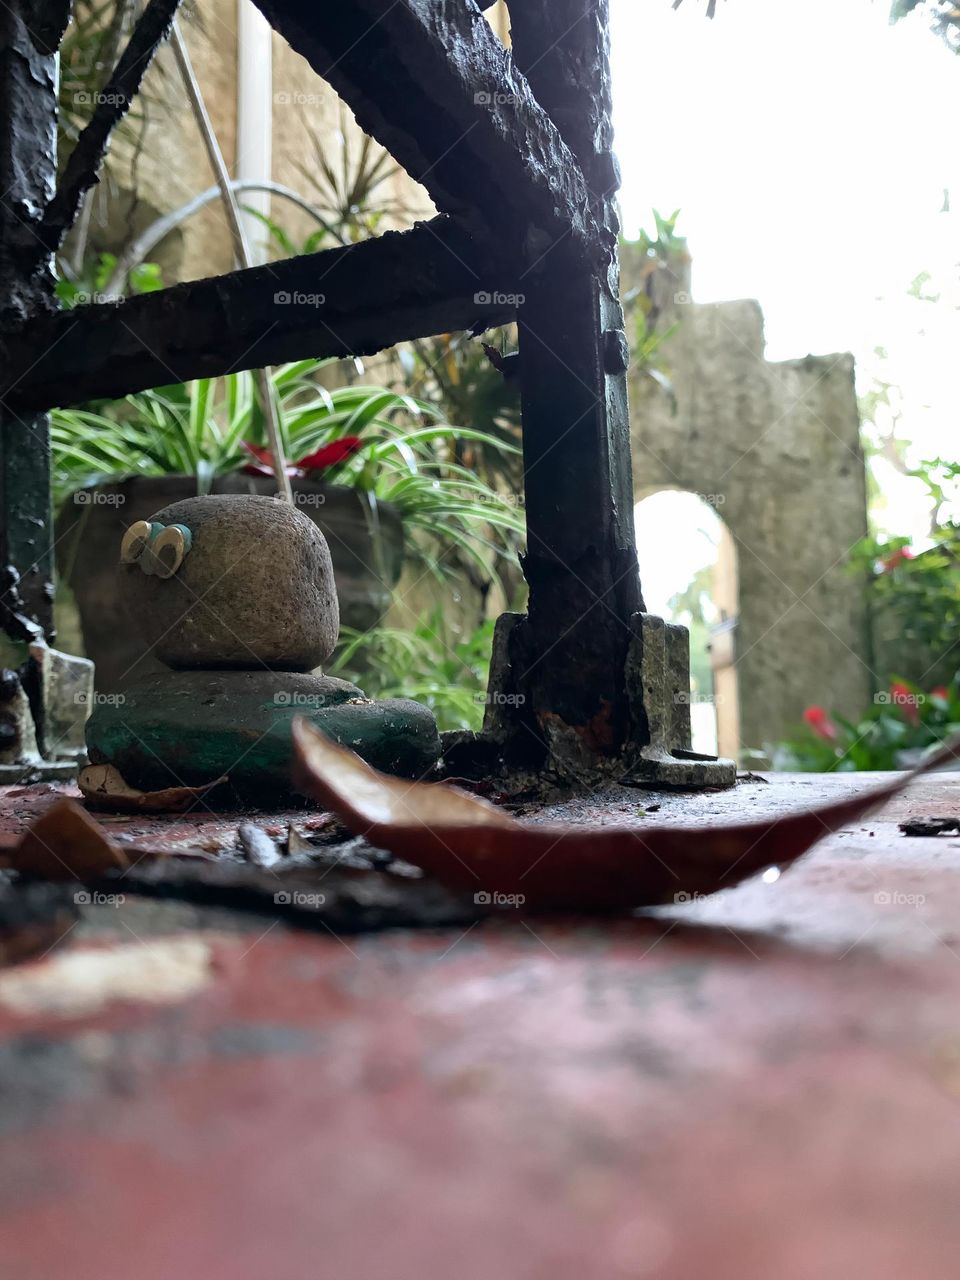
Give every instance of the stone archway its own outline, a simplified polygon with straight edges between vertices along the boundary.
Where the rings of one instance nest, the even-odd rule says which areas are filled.
[[[721,504],[709,505],[702,496],[670,487],[639,492],[634,514],[639,545],[660,538],[661,554],[648,564],[644,590],[648,610],[687,627],[690,631],[691,721],[694,750],[736,759],[740,748],[739,693],[734,641],[739,611],[738,565],[735,541],[720,512]]]
[[[740,578],[740,604],[735,632],[729,638],[740,684],[741,742],[756,749],[791,732],[809,703],[823,703],[841,714],[856,715],[868,702],[873,688],[865,584],[846,567],[850,549],[866,532],[866,488],[852,358],[849,354],[805,358],[776,364],[765,361],[762,312],[754,300],[697,306],[682,292],[668,304],[661,328],[678,319],[678,328],[661,350],[675,388],[676,411],[660,387],[639,368],[631,373],[633,469],[637,493],[673,487],[701,494],[709,504],[720,504],[736,548]],[[641,577],[647,560],[662,550],[639,545]]]

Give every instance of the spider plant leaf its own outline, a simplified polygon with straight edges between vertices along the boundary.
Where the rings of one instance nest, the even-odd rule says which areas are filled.
[[[214,383],[212,379],[204,378],[190,383],[189,402],[189,430],[197,458],[202,453]]]
[[[387,411],[395,412],[402,407],[404,398],[389,390],[381,389],[371,392],[352,412],[345,425],[346,434],[358,434],[366,426]]]
[[[272,380],[278,391],[283,390],[295,383],[306,380],[306,375],[312,375],[332,362],[331,360],[319,360],[315,358],[306,358],[298,361],[291,362],[277,368],[273,371]]]
[[[216,468],[210,460],[205,458],[197,458],[195,476],[198,496],[204,496],[210,493],[216,472]]]

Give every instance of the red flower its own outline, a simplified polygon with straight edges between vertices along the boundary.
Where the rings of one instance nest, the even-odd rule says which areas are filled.
[[[947,686],[941,686],[934,687],[931,691],[931,697],[933,697],[945,701],[949,701],[949,690]]]
[[[904,719],[915,728],[920,722],[919,702],[917,697],[904,683],[894,682],[889,689],[893,703],[901,709]]]
[[[839,736],[839,731],[824,709],[819,706],[809,706],[803,713],[804,720],[814,733],[823,740],[831,743],[836,742]]]
[[[294,463],[288,463],[286,469],[287,475],[292,478],[302,478],[310,473],[321,472],[351,456],[361,445],[362,441],[357,436],[345,436],[330,442],[313,453],[305,456]],[[258,463],[248,463],[242,469],[244,474],[272,477],[274,473],[272,456],[268,448],[254,445],[244,441],[242,447],[256,459]]]
[[[253,445],[243,440],[242,447],[257,460],[259,464],[246,464],[242,469],[244,474],[262,476],[270,478],[274,475],[272,454],[268,448]],[[286,474],[290,477],[295,477],[299,474],[296,467],[288,464],[286,468]]]
[[[888,556],[881,559],[881,566],[884,571],[891,571],[904,561],[915,558],[912,550],[908,547],[902,547],[894,551]]]
[[[362,442],[358,436],[345,436],[330,442],[315,452],[302,458],[295,465],[306,472],[321,471],[349,457],[359,449]]]

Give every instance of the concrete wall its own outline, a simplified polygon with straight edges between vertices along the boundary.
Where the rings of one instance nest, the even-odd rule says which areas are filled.
[[[865,591],[845,568],[849,549],[866,533],[866,495],[852,357],[847,354],[805,358],[772,365],[764,359],[763,317],[756,301],[741,301],[712,305],[667,304],[681,324],[662,350],[676,389],[676,415],[662,389],[636,369],[631,374],[632,434],[636,491],[673,488],[697,492],[715,505],[730,529],[736,548],[740,604],[735,642],[741,743],[755,749],[795,729],[805,706],[818,702],[842,714],[855,714],[867,706],[872,690]],[[664,554],[661,547],[639,547],[641,578],[645,557]],[[638,278],[638,265],[626,258],[625,282]]]

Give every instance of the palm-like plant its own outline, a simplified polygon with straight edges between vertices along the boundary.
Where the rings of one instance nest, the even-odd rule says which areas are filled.
[[[442,730],[479,729],[482,725],[494,626],[492,618],[470,633],[452,629],[438,607],[409,630],[379,627],[361,633],[343,627],[330,674],[359,679],[369,696],[379,698],[412,698],[431,707]]]
[[[518,382],[504,378],[484,352],[483,344],[465,335],[447,335],[415,341],[397,349],[396,355],[407,391],[420,390],[442,407],[442,411],[451,421],[470,421],[495,444],[490,448],[465,440],[457,447],[455,459],[488,482],[515,496],[522,492],[522,461],[520,445],[520,398]],[[511,327],[490,336],[492,346],[516,347],[516,331]]]
[[[411,210],[405,202],[390,195],[384,187],[402,172],[389,153],[365,134],[351,144],[351,130],[341,104],[336,138],[339,143],[339,156],[330,156],[330,147],[315,130],[309,129],[314,151],[309,162],[298,167],[323,215],[334,229],[341,243],[355,243],[376,234],[384,220],[404,225],[412,221]]]
[[[408,534],[408,550],[439,575],[467,560],[487,575],[495,576],[497,557],[512,556],[523,523],[519,512],[455,458],[465,442],[509,452],[517,446],[440,420],[436,408],[419,399],[377,386],[324,387],[316,379],[325,362],[303,360],[274,369],[271,379],[285,451],[306,478],[349,486],[362,494],[375,521],[377,503],[391,502],[399,511]],[[264,471],[252,464],[250,444],[260,452],[265,444],[263,416],[255,394],[252,374],[246,372],[137,393],[116,404],[53,411],[50,418],[55,487],[60,497],[79,487],[138,476],[184,474],[195,478],[198,493],[209,492],[216,477],[243,469]],[[318,471],[307,466],[312,456],[339,442],[350,443],[348,448],[327,450],[334,459]]]

